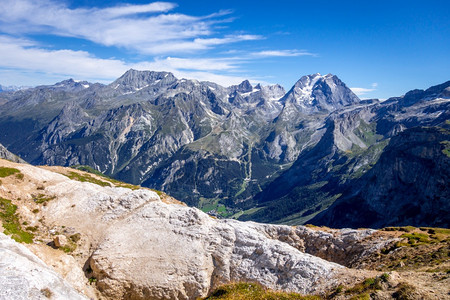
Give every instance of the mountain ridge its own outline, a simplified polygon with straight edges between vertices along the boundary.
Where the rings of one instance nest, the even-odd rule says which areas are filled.
[[[252,86],[248,80],[232,87],[223,87],[214,83],[175,78],[172,73],[130,70],[111,84],[105,85],[67,80],[52,86],[42,86],[27,90],[0,94],[0,142],[32,164],[86,165],[121,180],[162,190],[189,204],[219,216],[296,224],[306,222],[331,205],[354,179],[361,176],[375,165],[389,139],[409,128],[420,126],[442,126],[449,118],[448,82],[420,92],[415,91],[381,102],[375,100],[361,101],[337,76],[316,74],[304,76],[287,92],[280,85],[264,86]],[[290,185],[276,188],[288,190],[289,196],[270,192],[279,176],[288,176],[290,167],[302,166],[307,153],[313,158],[307,171],[291,169]],[[271,218],[270,210],[284,211],[278,205],[284,205],[290,215]],[[307,181],[293,182],[294,177],[303,176],[302,172],[311,175]],[[323,143],[331,151],[319,148]],[[318,193],[318,197],[304,196]]]

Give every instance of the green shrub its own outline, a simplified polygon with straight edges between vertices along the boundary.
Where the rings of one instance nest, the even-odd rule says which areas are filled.
[[[88,280],[91,285],[92,285],[92,284],[97,282],[97,278],[95,277],[90,277]]]

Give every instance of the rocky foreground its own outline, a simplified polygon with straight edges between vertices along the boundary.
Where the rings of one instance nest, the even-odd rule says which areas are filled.
[[[73,169],[58,167],[39,167],[0,160],[0,218],[5,234],[0,234],[0,299],[151,299],[195,299],[208,296],[217,288],[231,282],[256,282],[267,288],[329,297],[348,298],[353,295],[342,291],[368,278],[383,278],[387,287],[370,295],[379,299],[389,299],[397,287],[405,282],[414,288],[411,297],[437,299],[449,298],[448,253],[449,238],[439,232],[428,235],[415,245],[414,251],[424,256],[421,249],[433,249],[433,255],[439,255],[439,262],[430,259],[425,266],[418,264],[423,271],[433,265],[434,272],[410,272],[407,260],[399,258],[412,254],[415,239],[389,231],[316,228],[316,227],[272,225],[216,219],[195,208],[188,207],[164,194]],[[397,273],[391,270],[404,268]]]

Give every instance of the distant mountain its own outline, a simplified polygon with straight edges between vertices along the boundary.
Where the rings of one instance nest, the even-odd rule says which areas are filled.
[[[312,75],[304,76],[299,80],[295,84],[282,100],[283,102],[292,103],[297,106],[299,110],[307,113],[323,111],[331,112],[342,107],[359,103],[360,99],[335,75],[329,74],[323,76],[317,73]]]
[[[421,226],[425,224],[432,226],[449,228],[450,224],[450,192],[449,188],[450,168],[450,125],[446,128],[434,127],[415,127],[408,129],[393,137],[385,148],[380,158],[373,168],[353,183],[349,189],[328,209],[311,220],[312,223],[338,227],[364,227],[379,228],[387,226]]]
[[[270,222],[297,224],[306,222],[338,200],[349,187],[375,165],[391,139],[407,129],[419,126],[441,126],[448,120],[449,92],[447,83],[422,91],[416,91],[382,102],[376,100],[362,101],[336,76],[315,74],[304,76],[287,92],[279,85],[254,86],[247,80],[236,86],[224,87],[214,83],[176,78],[172,73],[130,70],[109,85],[77,81],[70,79],[56,84],[0,94],[0,142],[30,163],[54,165],[87,165],[117,179],[162,190],[177,198],[218,216]]]
[[[8,86],[0,85],[0,93],[3,92],[11,92],[15,91],[22,90],[30,88],[30,86]]]
[[[316,224],[338,227],[354,226],[359,227],[377,227],[402,224],[448,226],[448,220],[444,221],[437,216],[449,211],[448,205],[441,205],[443,211],[429,208],[434,207],[430,202],[430,198],[436,197],[445,202],[450,198],[436,187],[424,192],[432,185],[450,186],[450,181],[441,168],[445,168],[447,159],[442,151],[450,138],[444,134],[447,130],[450,118],[449,82],[423,91],[408,92],[404,97],[392,98],[382,103],[374,101],[336,111],[328,116],[325,126],[326,132],[314,147],[301,153],[290,169],[265,187],[255,198],[258,208],[240,218],[244,220],[256,220],[262,222],[272,222],[294,224],[309,222]],[[425,153],[436,152],[434,169],[428,172],[442,172],[442,176],[431,176],[427,182],[421,182],[418,177],[434,165],[425,161],[416,161],[413,154],[409,154],[402,163],[412,165],[400,170],[394,155],[390,154],[386,160],[386,152],[392,151],[392,144],[398,144],[402,140],[408,148],[417,143],[422,143],[421,151]],[[393,205],[414,205],[418,202],[422,202],[413,219],[406,218],[402,213],[380,202],[387,201]],[[409,184],[416,182],[415,188],[423,193],[414,192],[409,199],[401,183],[393,180],[408,170],[412,179]],[[407,132],[423,131],[423,125],[431,128],[426,135],[431,135],[438,131],[440,139],[435,138],[435,143],[423,143],[419,137],[415,140],[409,136]],[[356,196],[357,194],[377,208],[378,217]],[[378,181],[366,180],[376,169]],[[373,193],[361,189],[362,184]],[[315,215],[323,211],[320,216],[311,220]],[[391,191],[382,191],[388,185]],[[369,214],[377,220],[367,218]],[[411,140],[406,144],[406,137]],[[358,186],[358,193],[353,189]],[[331,209],[326,209],[335,202]],[[391,177],[387,176],[390,169]],[[397,214],[394,218],[390,213]],[[353,204],[344,206],[348,202]],[[381,157],[385,158],[378,162]]]

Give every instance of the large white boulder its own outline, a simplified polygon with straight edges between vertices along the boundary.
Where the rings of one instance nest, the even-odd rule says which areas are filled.
[[[79,293],[56,272],[52,270],[41,260],[23,245],[16,242],[2,233],[0,233],[0,299],[3,300],[17,299],[15,300],[42,299],[60,299],[87,300],[85,296]]]

